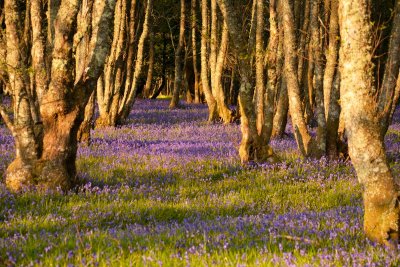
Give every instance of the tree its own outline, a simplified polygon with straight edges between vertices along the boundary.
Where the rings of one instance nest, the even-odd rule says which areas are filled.
[[[252,76],[251,51],[248,51],[253,48],[245,41],[245,37],[240,29],[240,25],[234,10],[232,2],[228,0],[218,0],[218,4],[225,20],[238,59],[238,66],[241,80],[241,84],[239,94],[239,99],[241,115],[241,124],[242,138],[239,150],[239,153],[242,163],[247,163],[253,161],[265,162],[266,161],[276,161],[277,159],[272,149],[269,145],[269,137],[267,138],[258,134],[256,122],[257,112],[262,112],[264,113],[262,117],[266,118],[265,109],[260,110],[256,108],[253,102],[254,89],[252,83]],[[272,117],[270,121],[264,123],[272,125]]]
[[[382,126],[382,121],[387,115],[381,112],[383,102],[390,107],[391,101],[380,100],[376,102],[373,95],[375,90],[374,75],[371,18],[371,7],[368,0],[339,0],[339,14],[341,42],[340,53],[340,66],[341,80],[340,89],[343,114],[345,122],[349,145],[349,153],[357,173],[358,178],[364,187],[363,197],[365,210],[364,215],[364,229],[367,236],[373,240],[387,245],[396,248],[399,240],[399,189],[390,170],[385,153],[382,131],[386,124],[386,120]],[[394,20],[393,24],[385,75],[389,72],[392,77],[382,84],[383,92],[393,92],[399,71],[398,64],[399,54],[393,52],[399,50],[400,14],[400,1],[396,1]]]
[[[209,115],[208,120],[210,122],[217,120],[217,104],[213,95],[211,91],[209,80],[208,56],[207,46],[207,42],[209,34],[208,27],[208,7],[207,0],[201,0],[202,20],[201,43],[201,77],[202,87],[208,107],[209,111]]]
[[[170,104],[170,108],[175,108],[179,106],[179,97],[181,90],[183,86],[183,73],[182,68],[183,62],[182,58],[184,50],[185,40],[185,31],[186,13],[186,9],[185,0],[181,0],[180,19],[179,41],[175,53],[175,76],[173,94]]]
[[[22,6],[18,0],[6,0],[4,4],[6,32],[6,53],[8,84],[13,100],[14,119],[10,119],[3,106],[0,113],[14,136],[16,147],[16,158],[7,168],[6,183],[10,190],[17,191],[30,186],[46,190],[52,190],[57,188],[68,189],[74,185],[76,172],[75,162],[77,149],[77,132],[83,119],[84,110],[102,68],[110,46],[110,32],[115,4],[115,0],[72,0],[50,1],[47,6],[49,17],[45,20],[42,2],[38,0],[33,0]],[[29,71],[31,67],[34,73],[30,78]],[[31,29],[32,33],[19,29]],[[32,46],[28,43],[32,35]],[[54,10],[58,10],[56,16]]]
[[[124,122],[127,118],[130,112],[138,91],[138,86],[143,67],[145,44],[149,34],[153,4],[152,0],[145,1],[145,12],[141,35],[136,44],[136,30],[138,22],[137,6],[136,1],[117,0],[114,23],[115,26],[112,41],[112,45],[111,50],[107,58],[106,65],[97,87],[97,98],[99,106],[100,117],[96,120],[96,125],[101,126],[115,126]]]

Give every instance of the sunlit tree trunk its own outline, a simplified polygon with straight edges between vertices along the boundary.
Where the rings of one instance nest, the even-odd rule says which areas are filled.
[[[222,78],[224,67],[225,60],[228,48],[229,33],[225,21],[222,27],[222,33],[220,45],[220,48],[218,52],[217,57],[214,68],[211,68],[211,73],[215,73],[210,78],[214,79],[213,86],[212,90],[217,103],[219,116],[221,117],[224,123],[228,123],[232,122],[233,117],[232,111],[228,107],[226,103],[224,90],[222,83]]]
[[[281,81],[278,99],[276,111],[274,116],[273,127],[272,137],[277,137],[281,138],[284,136],[287,123],[288,115],[289,104],[287,88],[286,84],[286,80],[282,77]]]
[[[256,120],[256,109],[253,100],[254,91],[252,81],[252,68],[251,59],[248,55],[249,51],[248,43],[246,42],[231,1],[227,0],[218,0],[218,4],[228,27],[229,33],[238,58],[238,65],[241,78],[241,85],[239,93],[239,99],[241,118],[241,125],[242,139],[239,149],[239,153],[242,163],[247,163],[253,161],[258,161],[277,160],[271,148],[264,141],[266,140],[261,141],[257,131]]]
[[[183,86],[183,72],[182,68],[183,62],[184,44],[185,40],[185,28],[186,14],[185,0],[181,0],[180,23],[179,40],[178,45],[175,52],[175,74],[173,94],[169,108],[175,108],[179,106],[179,97],[181,90]]]
[[[108,55],[101,84],[97,89],[97,99],[99,107],[99,117],[96,122],[96,126],[115,126],[118,122],[118,111],[120,99],[123,93],[122,89],[123,83],[124,68],[126,59],[125,54],[127,43],[126,37],[127,33],[127,0],[117,0],[116,5],[114,19],[114,27],[111,50],[109,55]],[[131,12],[135,10],[135,6],[132,6]],[[129,27],[134,27],[131,23],[135,23],[131,21]]]
[[[278,23],[279,35],[279,42],[277,54],[277,63],[276,70],[278,79],[277,87],[279,88],[277,92],[276,109],[273,120],[273,126],[272,137],[278,137],[282,138],[285,132],[288,117],[288,113],[289,105],[287,88],[286,81],[284,77],[283,60],[284,62],[283,40],[284,34],[283,36],[282,23],[280,22]]]
[[[303,108],[301,100],[301,94],[297,74],[296,38],[294,30],[294,20],[293,13],[288,0],[280,0],[282,17],[283,21],[284,37],[285,65],[285,76],[288,90],[289,104],[289,108],[294,132],[297,144],[303,155],[308,156],[315,156],[319,155],[318,147],[308,131],[306,122],[304,116]]]
[[[131,110],[137,94],[138,86],[139,79],[142,72],[143,66],[144,55],[145,43],[148,37],[151,21],[151,16],[153,8],[153,0],[147,0],[145,15],[142,32],[138,43],[137,50],[137,54],[136,61],[134,65],[134,69],[132,69],[133,65],[127,67],[127,71],[133,73],[132,82],[127,78],[125,85],[124,94],[119,107],[118,113],[119,121],[122,122],[126,120]],[[132,46],[130,49],[134,49]]]
[[[148,69],[145,87],[144,88],[143,95],[145,98],[149,98],[152,85],[153,76],[155,60],[154,57],[154,34],[155,33],[151,32],[149,38],[149,52]]]
[[[18,191],[25,187],[31,186],[45,190],[53,190],[57,188],[68,189],[74,185],[76,172],[75,161],[77,149],[77,131],[83,119],[84,108],[94,88],[94,84],[101,72],[109,48],[110,32],[112,25],[113,9],[115,5],[115,1],[85,0],[81,1],[73,0],[62,0],[59,6],[57,16],[54,20],[50,18],[47,24],[54,39],[49,43],[52,51],[52,57],[50,69],[48,76],[49,83],[44,90],[40,105],[40,123],[34,122],[32,118],[31,106],[32,96],[28,95],[30,84],[26,62],[27,50],[21,41],[21,36],[18,30],[22,25],[20,10],[15,0],[7,0],[5,4],[6,10],[7,63],[15,67],[8,70],[14,99],[14,118],[12,122],[2,108],[0,110],[14,136],[16,144],[16,159],[7,167],[6,184],[12,191]],[[80,9],[85,11],[86,17],[86,23],[77,25],[77,16]],[[43,136],[37,134],[36,127],[43,122]],[[76,51],[80,62],[75,65],[72,50]],[[84,31],[79,25],[86,27]],[[83,58],[82,50],[86,51]]]
[[[377,111],[377,106],[372,93],[374,89],[372,56],[373,56],[372,37],[369,0],[339,0],[339,9],[341,44],[340,52],[341,94],[342,107],[349,144],[349,153],[353,164],[356,170],[359,181],[365,186],[363,195],[364,203],[364,229],[367,236],[373,240],[397,248],[399,225],[399,217],[398,188],[387,163],[383,141],[381,134],[380,115]]]
[[[396,1],[393,20],[388,53],[388,57],[386,62],[384,75],[380,91],[378,106],[381,118],[381,132],[382,138],[384,137],[390,124],[392,119],[391,112],[393,106],[397,106],[395,101],[397,97],[395,91],[398,78],[399,74],[400,62],[400,1]]]
[[[212,94],[210,86],[209,75],[208,57],[207,44],[209,39],[208,24],[208,0],[201,0],[202,18],[201,51],[201,79],[202,87],[208,107],[209,113],[208,117],[208,121],[211,122],[216,120],[218,115],[217,110],[217,104]]]
[[[277,1],[271,0],[269,6],[269,22],[270,26],[269,31],[269,41],[265,57],[262,52],[263,48],[262,36],[264,32],[264,1],[260,0],[257,0],[257,19],[256,42],[256,60],[257,70],[256,68],[257,81],[256,90],[259,91],[259,87],[261,87],[263,92],[262,97],[262,109],[258,109],[258,114],[263,113],[263,119],[261,132],[259,132],[261,145],[264,146],[268,145],[271,137],[273,127],[274,107],[274,101],[277,93],[278,79],[279,72],[281,72],[280,68],[282,67],[281,60],[281,53],[279,50],[279,34],[278,30],[277,5],[276,6]],[[261,84],[264,83],[263,66],[264,56],[266,61],[268,78],[266,88]]]

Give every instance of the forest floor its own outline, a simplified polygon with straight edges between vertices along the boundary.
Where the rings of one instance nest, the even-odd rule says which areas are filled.
[[[240,165],[237,150],[240,140],[240,125],[206,124],[207,110],[204,105],[185,105],[185,109],[168,111],[168,100],[138,100],[130,117],[129,124],[121,127],[97,129],[92,132],[93,140],[91,146],[80,146],[78,156],[78,174],[86,182],[77,192],[44,194],[28,192],[17,195],[11,194],[0,183],[0,266],[239,266],[395,266],[400,264],[400,255],[368,241],[362,231],[362,209],[361,190],[350,162],[301,159],[292,136],[272,141],[272,146],[281,158],[281,163],[244,168]],[[397,177],[400,173],[400,123],[397,119],[387,135],[386,141],[391,167]],[[8,130],[0,125],[0,174],[13,159],[13,141]]]

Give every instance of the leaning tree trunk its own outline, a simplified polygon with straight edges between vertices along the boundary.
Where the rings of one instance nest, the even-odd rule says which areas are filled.
[[[95,91],[97,90],[94,90],[91,95],[85,108],[84,113],[84,118],[79,129],[78,133],[78,137],[77,137],[79,142],[88,145],[91,143],[91,131],[94,127],[94,123],[93,118],[94,120],[95,104]]]
[[[372,48],[372,34],[370,20],[369,0],[339,0],[340,33],[341,37],[340,62],[341,84],[341,97],[342,107],[349,144],[349,152],[359,180],[364,186],[363,196],[365,209],[364,214],[364,229],[367,236],[373,240],[397,248],[399,225],[399,194],[398,187],[388,166],[381,131],[379,114],[377,114],[377,104],[373,98],[374,84],[373,77]]]
[[[132,67],[128,65],[127,70],[133,73],[131,82],[128,78],[125,84],[124,95],[119,105],[118,114],[118,121],[121,122],[126,120],[131,110],[137,94],[138,88],[139,79],[142,72],[144,56],[145,42],[148,38],[151,21],[151,16],[153,8],[153,0],[147,0],[147,4],[145,14],[145,19],[144,19],[142,32],[138,43],[137,52],[136,63],[135,61],[134,71],[131,69]],[[130,49],[134,49],[131,46]]]
[[[177,108],[179,105],[179,98],[181,90],[183,86],[183,72],[182,67],[183,63],[182,61],[183,57],[182,56],[184,52],[185,30],[185,23],[186,17],[185,13],[186,11],[185,4],[185,0],[181,0],[180,23],[179,40],[177,48],[175,52],[175,74],[173,94],[169,107],[172,108]]]
[[[297,74],[296,38],[294,30],[294,18],[292,9],[288,0],[280,1],[281,6],[284,34],[285,69],[285,76],[288,90],[289,104],[289,109],[292,121],[293,129],[298,147],[304,156],[319,156],[320,154],[315,141],[308,132],[306,121],[303,115],[304,114],[301,99],[301,94]]]

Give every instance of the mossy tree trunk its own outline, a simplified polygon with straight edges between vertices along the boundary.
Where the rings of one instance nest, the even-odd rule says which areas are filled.
[[[364,187],[363,197],[365,210],[364,215],[364,229],[367,236],[372,240],[397,248],[399,227],[399,193],[397,185],[387,163],[383,141],[381,134],[380,115],[377,111],[377,106],[372,93],[375,89],[372,57],[373,57],[372,34],[370,19],[370,6],[368,0],[339,0],[339,12],[341,43],[340,54],[340,63],[341,83],[340,87],[342,107],[349,144],[349,153],[357,173],[358,178]]]
[[[24,46],[19,29],[23,26],[21,12],[16,0],[5,1],[6,13],[7,63],[14,67],[8,69],[12,93],[14,100],[14,121],[10,120],[4,110],[1,112],[14,136],[16,144],[16,159],[7,167],[6,178],[6,184],[11,191],[18,191],[25,187],[36,187],[44,190],[69,189],[74,185],[76,172],[75,161],[77,149],[77,132],[82,121],[85,106],[94,88],[94,84],[101,72],[109,48],[110,32],[115,1],[86,0],[81,2],[77,0],[64,0],[60,2],[57,15],[53,20],[51,15],[48,24],[48,31],[53,38],[47,45],[46,51],[52,51],[51,59],[47,76],[49,83],[38,81],[45,76],[39,74],[34,77],[34,81],[30,81],[28,73],[28,47]],[[34,95],[30,95],[31,82],[44,86],[40,102],[40,122],[33,121],[32,103]],[[35,54],[37,62],[32,61],[33,67],[45,65],[43,55]],[[85,9],[85,23],[80,24],[77,20],[78,11]],[[80,58],[79,64],[75,65],[73,53],[73,48],[80,52],[76,56]],[[43,12],[35,12],[31,15],[39,16],[44,21]],[[38,29],[37,21],[32,20],[33,28]],[[51,1],[48,9],[53,10],[55,2]],[[40,10],[37,6],[31,5],[32,10]],[[37,46],[32,52],[38,53]],[[40,36],[44,36],[44,27]],[[24,23],[31,23],[29,19]],[[44,131],[37,131],[38,127]],[[35,41],[44,41],[40,38]]]

